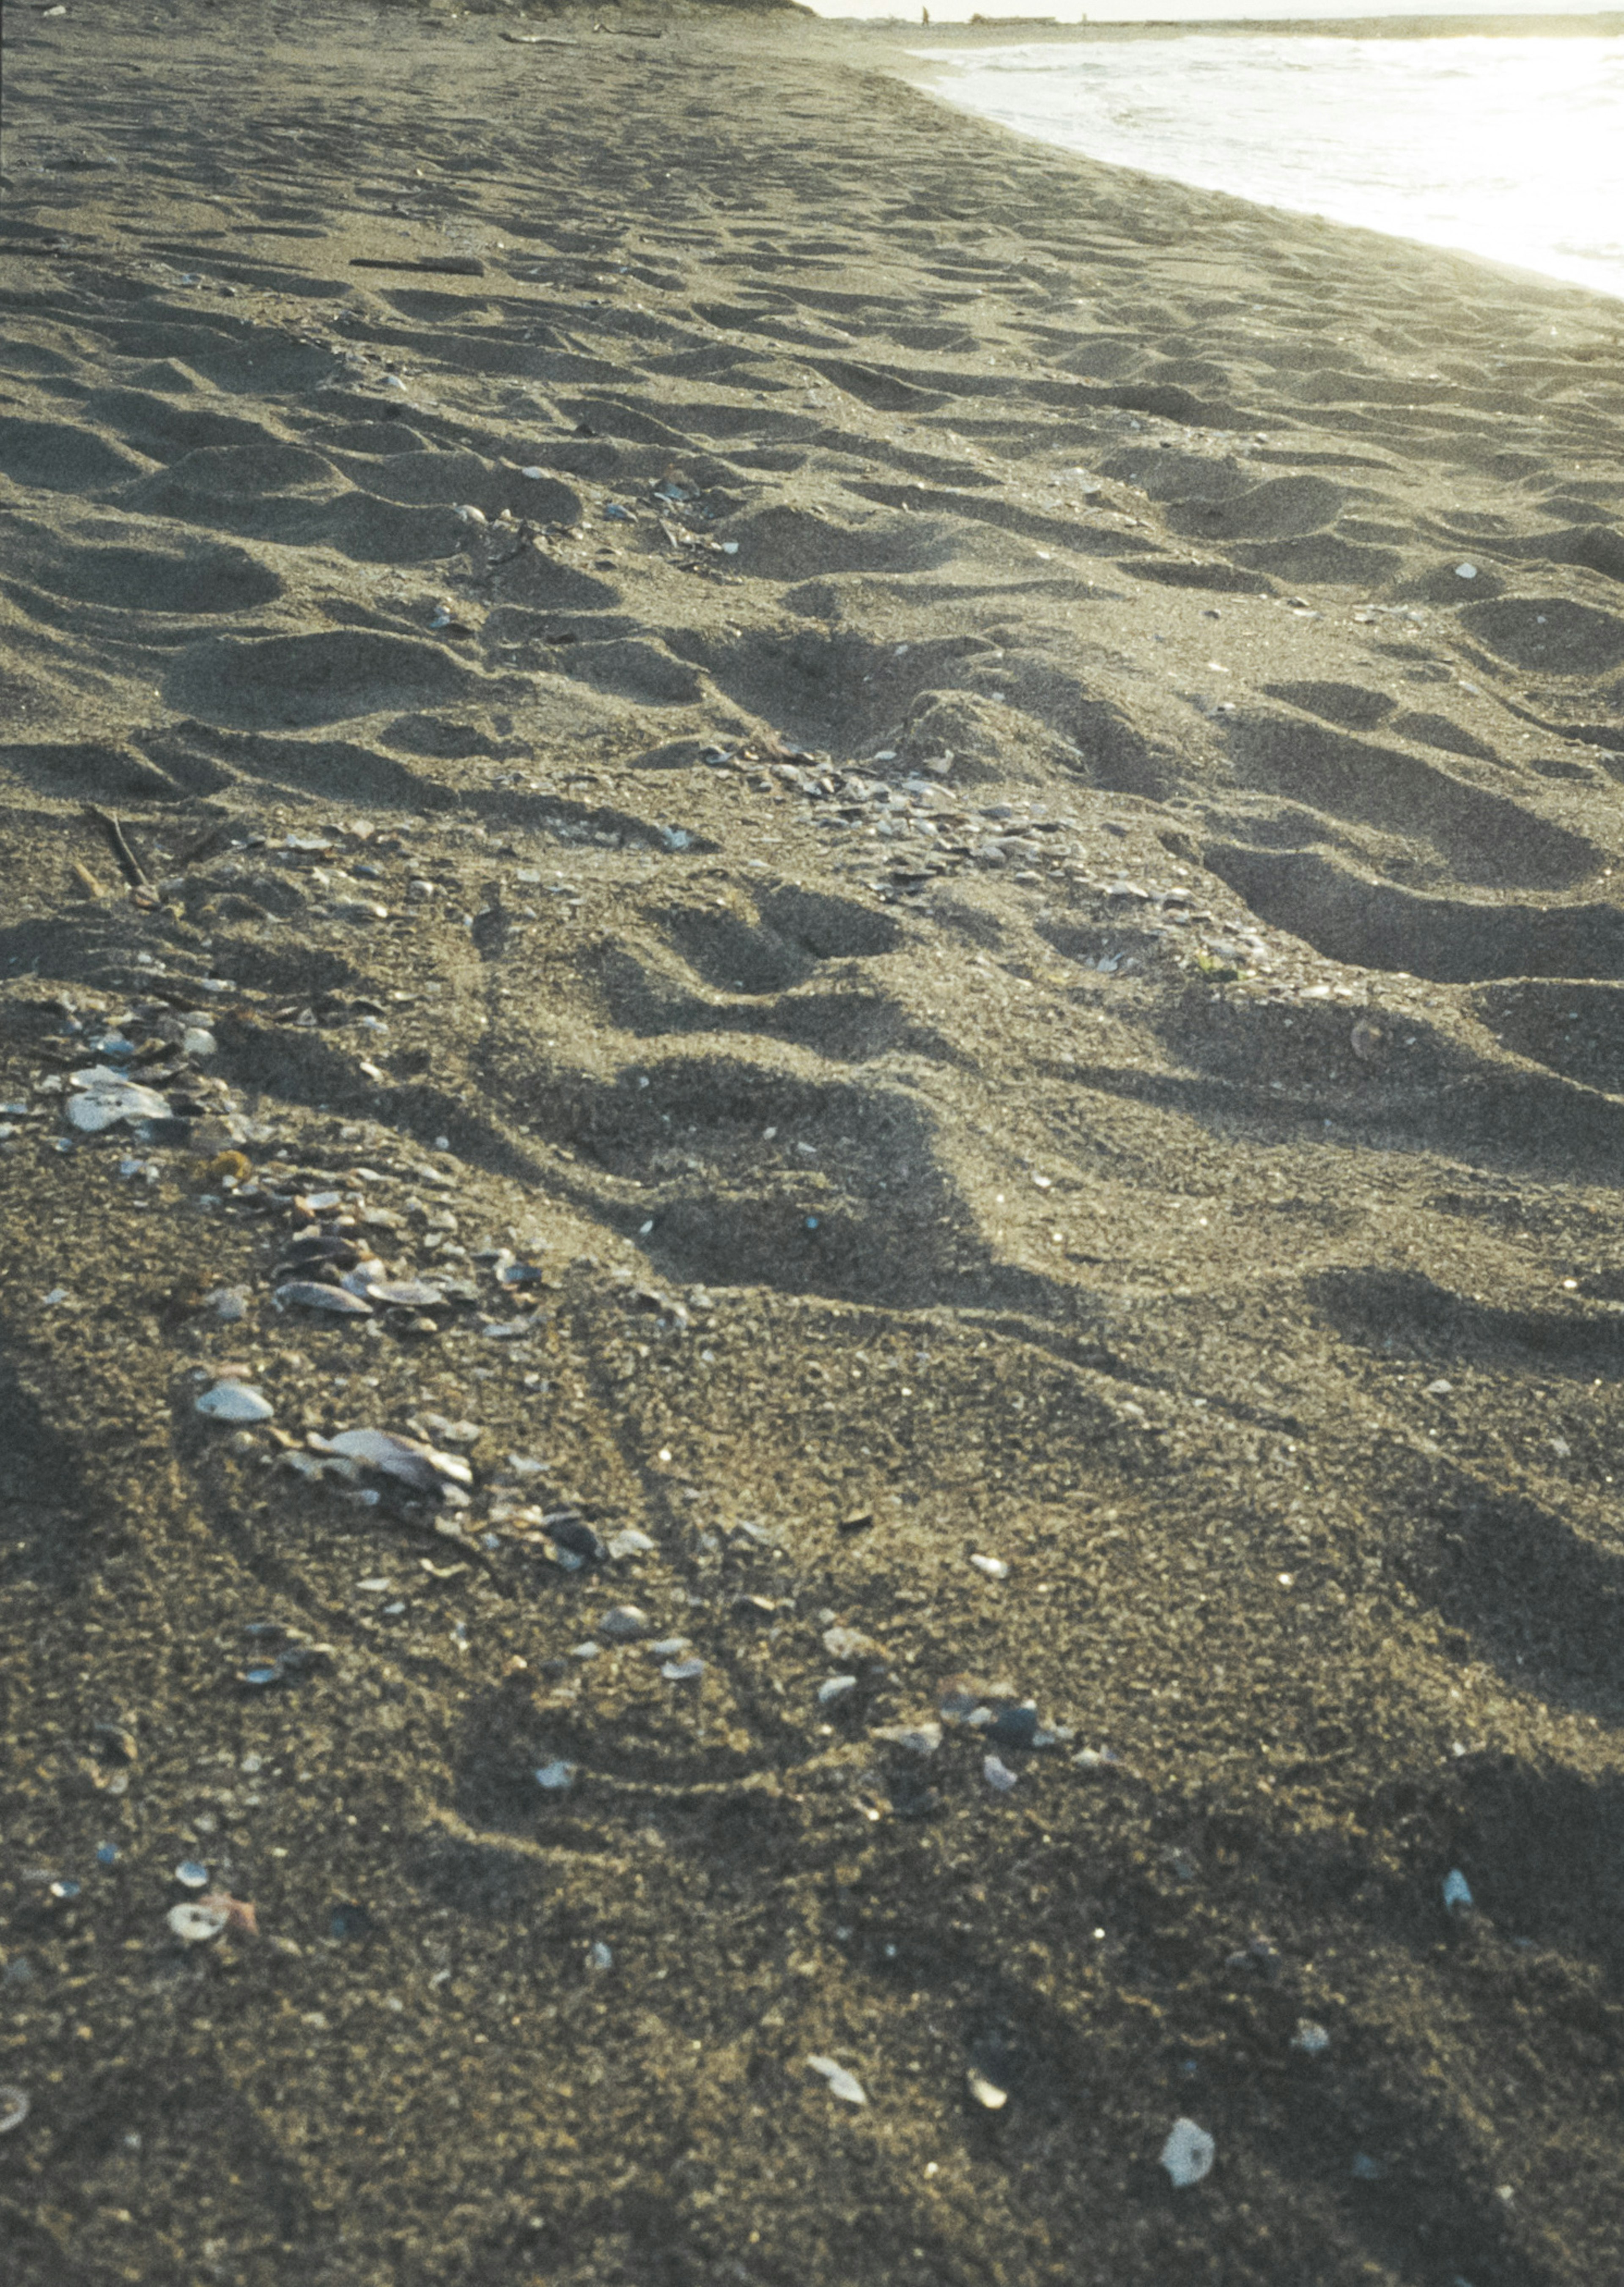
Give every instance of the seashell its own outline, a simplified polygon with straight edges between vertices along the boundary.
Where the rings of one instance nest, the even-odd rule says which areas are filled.
[[[932,1755],[940,1746],[942,1736],[941,1725],[928,1721],[912,1725],[894,1725],[881,1729],[875,1735],[880,1739],[919,1755]]]
[[[442,1290],[422,1280],[392,1281],[382,1277],[368,1279],[366,1265],[348,1274],[344,1282],[345,1288],[373,1303],[393,1308],[428,1310],[445,1303]]]
[[[696,1657],[665,1661],[661,1669],[661,1677],[668,1682],[677,1682],[696,1680],[704,1674],[704,1662]]]
[[[69,1123],[82,1133],[99,1133],[122,1121],[139,1121],[170,1118],[170,1106],[166,1099],[153,1090],[140,1086],[107,1066],[95,1066],[71,1074],[69,1085],[77,1092],[69,1097],[66,1109]]]
[[[857,1690],[858,1680],[854,1675],[836,1674],[827,1679],[819,1688],[817,1697],[820,1706],[831,1705],[849,1697]]]
[[[373,1313],[369,1302],[339,1286],[329,1286],[319,1282],[295,1280],[273,1289],[273,1299],[281,1305],[293,1304],[344,1315],[372,1317]]]
[[[227,1927],[230,1918],[225,1908],[216,1903],[187,1902],[170,1909],[167,1919],[169,1928],[183,1943],[190,1945],[206,1943],[218,1936]]]
[[[208,1884],[209,1873],[207,1867],[195,1860],[184,1860],[174,1869],[174,1879],[184,1887],[190,1889],[202,1889]]]
[[[403,1481],[419,1491],[434,1492],[448,1484],[467,1488],[472,1483],[472,1474],[467,1463],[418,1441],[372,1428],[345,1431],[326,1441],[326,1450]]]
[[[983,1760],[983,1776],[988,1784],[997,1792],[1006,1793],[1013,1790],[1018,1783],[1018,1776],[1006,1766],[998,1756],[988,1754]]]
[[[1182,2117],[1175,2122],[1164,2143],[1159,2160],[1176,2188],[1190,2188],[1205,2179],[1213,2166],[1216,2147],[1211,2135],[1190,2119]]]
[[[27,2092],[15,2085],[0,2085],[0,2135],[8,2133],[22,2125],[31,2110],[31,2101]]]
[[[242,1382],[222,1379],[196,1400],[195,1410],[210,1418],[230,1422],[265,1422],[273,1417],[273,1408],[259,1391]]]
[[[831,2094],[841,2101],[860,2107],[867,2104],[867,2098],[860,2082],[847,2069],[828,2056],[813,2055],[805,2060],[809,2068],[826,2080]]]

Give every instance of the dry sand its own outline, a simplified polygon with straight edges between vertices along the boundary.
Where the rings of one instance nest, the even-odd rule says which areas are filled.
[[[1624,1139],[1622,309],[1573,289],[1086,164],[945,112],[894,77],[875,37],[788,20],[472,17],[74,1],[67,16],[6,9],[4,482],[4,1636],[0,2077],[30,2108],[0,2135],[0,2276],[9,2287],[1593,2287],[1624,2277],[1620,1165]],[[302,1229],[439,1292],[344,1318],[273,1294]],[[353,1428],[421,1434],[470,1465],[463,1508],[305,1444]],[[156,1127],[71,1128],[72,1073],[101,1064],[166,1099]],[[191,1947],[170,1933],[183,1860],[257,1915]],[[234,1430],[194,1405],[223,1368],[263,1389],[275,1420]],[[1175,2190],[1157,2156],[1181,2116],[1216,2140],[1206,2181]],[[570,1572],[541,1520],[569,1510],[618,1553]]]

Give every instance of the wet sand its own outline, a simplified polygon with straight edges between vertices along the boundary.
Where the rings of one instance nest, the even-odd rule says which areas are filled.
[[[1108,170],[1002,135],[901,84],[873,33],[740,15],[525,19],[181,5],[6,12],[0,983],[6,1471],[1,1543],[0,2247],[5,2287],[1593,2287],[1624,2272],[1620,1422],[1624,1097],[1623,309],[1520,274]],[[1211,2172],[1176,2189],[1158,2157],[1181,2117],[1214,2138]],[[222,1383],[262,1392],[268,1421],[200,1414]]]

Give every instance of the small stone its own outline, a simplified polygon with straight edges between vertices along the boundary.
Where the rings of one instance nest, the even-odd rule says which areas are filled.
[[[1446,1876],[1442,1886],[1443,1903],[1450,1912],[1461,1912],[1471,1909],[1474,1902],[1470,1886],[1463,1873],[1458,1869],[1452,1869]]]
[[[1160,2156],[1161,2164],[1176,2188],[1190,2188],[1204,2180],[1210,2172],[1216,2156],[1216,2144],[1211,2135],[1189,2118],[1181,2117],[1175,2122],[1166,2140]]]
[[[842,1701],[857,1690],[858,1678],[850,1674],[836,1674],[827,1679],[819,1688],[817,1697],[820,1706],[830,1706]]]
[[[867,2098],[862,2085],[850,2071],[828,2056],[813,2055],[805,2060],[809,2068],[825,2079],[833,2096],[843,2101],[860,2107],[867,2105]]]
[[[189,1902],[174,1906],[168,1913],[167,1923],[171,1933],[184,1943],[189,1945],[202,1943],[217,1938],[228,1927],[229,1916],[223,1907],[213,1903]]]
[[[597,1941],[590,1949],[589,1959],[593,1968],[605,1973],[613,1968],[614,1957],[612,1949],[601,1941]]]
[[[704,1662],[696,1657],[667,1661],[661,1667],[661,1676],[669,1682],[678,1682],[697,1680],[704,1674]]]
[[[194,1860],[185,1860],[176,1866],[173,1878],[185,1887],[201,1890],[206,1886],[210,1878],[207,1867]]]
[[[1002,2110],[1008,2102],[1008,2091],[973,2066],[967,2072],[967,2083],[970,2094],[983,2109],[993,2111]]]
[[[0,2085],[0,2136],[8,2133],[20,2126],[29,2115],[31,2101],[28,2092],[14,2085]]]
[[[649,1625],[647,1616],[640,1608],[627,1604],[613,1607],[599,1623],[600,1633],[614,1640],[630,1640],[643,1634]]]
[[[239,1423],[268,1421],[273,1416],[273,1409],[258,1390],[236,1381],[220,1381],[196,1400],[195,1411],[211,1419]]]
[[[988,1579],[1002,1581],[1009,1577],[1010,1566],[1005,1561],[986,1555],[972,1554],[969,1562]]]
[[[1290,2046],[1295,2050],[1310,2056],[1322,2055],[1330,2046],[1330,2036],[1327,2029],[1314,2021],[1299,2019]]]
[[[574,1763],[560,1759],[554,1759],[535,1769],[533,1775],[537,1784],[546,1792],[563,1792],[572,1785],[578,1768]]]
[[[986,1783],[997,1792],[1006,1793],[1013,1790],[1018,1783],[1018,1777],[996,1756],[988,1754],[983,1760],[983,1774]]]

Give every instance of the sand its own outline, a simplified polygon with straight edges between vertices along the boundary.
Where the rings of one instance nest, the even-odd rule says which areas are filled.
[[[3,265],[4,1488],[0,2085],[0,2271],[8,2287],[1592,2287],[1624,2275],[1620,1419],[1624,1101],[1624,551],[1620,305],[1519,274],[1089,165],[935,106],[875,34],[733,13],[594,20],[74,2],[66,17],[8,6]],[[355,1428],[414,1436],[463,1466],[408,1484],[329,1448]],[[153,1122],[74,1127],[97,1065],[162,1099]],[[1158,2158],[1180,2118],[1214,2138],[1211,2172],[1176,2189]],[[274,1419],[239,1427],[196,1410],[221,1378],[260,1389]],[[215,1936],[183,1943],[170,1910],[213,1895]]]

